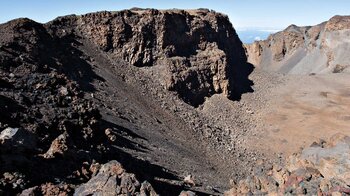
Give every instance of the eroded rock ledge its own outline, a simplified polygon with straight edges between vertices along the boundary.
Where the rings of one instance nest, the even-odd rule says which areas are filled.
[[[194,10],[168,10],[136,9],[117,12],[104,12],[92,13],[80,16],[61,17],[47,25],[49,28],[59,32],[66,27],[74,26],[74,30],[78,31],[80,35],[89,39],[113,57],[122,59],[137,67],[154,66],[160,65],[162,71],[160,75],[167,90],[176,91],[183,100],[192,105],[196,106],[204,102],[205,97],[221,92],[229,98],[237,97],[245,87],[251,84],[239,75],[247,76],[245,72],[240,70],[248,69],[244,48],[227,16],[216,12],[204,9]],[[68,33],[64,30],[63,34]]]

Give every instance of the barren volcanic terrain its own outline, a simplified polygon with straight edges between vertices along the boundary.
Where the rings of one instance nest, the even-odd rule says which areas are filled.
[[[2,112],[1,121],[2,135],[1,172],[5,175],[1,181],[5,192],[15,193],[30,187],[34,187],[33,191],[46,191],[50,188],[57,191],[68,191],[95,175],[92,169],[95,164],[99,165],[111,160],[118,160],[128,172],[136,173],[137,178],[150,181],[158,192],[174,190],[175,195],[188,186],[183,183],[184,177],[191,175],[195,178],[198,189],[205,192],[223,191],[227,188],[229,179],[242,177],[248,174],[254,163],[250,159],[257,156],[242,144],[235,144],[234,139],[246,136],[234,123],[240,124],[240,116],[228,125],[216,125],[215,120],[201,109],[206,98],[218,93],[227,103],[239,98],[242,93],[251,91],[252,82],[247,78],[252,69],[252,65],[247,64],[244,49],[227,16],[206,10],[172,10],[166,11],[133,9],[117,12],[101,12],[78,16],[61,17],[46,24],[40,24],[28,19],[19,19],[3,24],[0,30],[1,36],[1,107]],[[219,108],[214,104],[207,109]],[[79,188],[79,193],[86,193]],[[233,168],[245,168],[239,170]]]
[[[309,76],[305,75],[293,75],[283,76],[283,82],[279,84],[267,95],[267,107],[259,111],[261,120],[264,122],[263,134],[261,140],[257,140],[257,148],[260,149],[265,145],[266,150],[270,152],[284,153],[286,155],[296,152],[302,147],[308,146],[314,141],[321,139],[325,140],[337,133],[349,134],[350,123],[349,122],[350,97],[349,93],[350,88],[350,84],[348,80],[350,75],[347,73],[340,73],[336,74],[316,75]]]
[[[348,74],[343,64],[340,73],[287,75],[264,68],[260,48],[258,54],[255,49],[267,41],[244,47],[226,15],[205,9],[191,10],[160,10],[135,8],[116,12],[99,12],[82,15],[63,16],[45,24],[41,24],[26,18],[17,19],[0,25],[0,195],[178,195],[307,194],[313,195],[338,193],[349,194],[349,176],[350,140],[347,136],[350,125],[349,107],[350,101]],[[336,69],[337,65],[346,54],[338,44],[335,48],[336,54],[329,65]],[[339,25],[325,33],[342,44],[345,31],[337,38]],[[287,48],[292,52],[299,48]],[[349,23],[343,19],[341,24]]]
[[[350,84],[348,80],[349,76],[348,70],[349,58],[349,52],[348,48],[350,43],[348,38],[349,28],[349,16],[335,16],[328,21],[315,26],[299,27],[292,25],[285,30],[272,35],[266,40],[256,42],[246,46],[248,61],[256,65],[257,69],[271,76],[271,80],[275,80],[279,81],[268,94],[262,91],[262,96],[266,97],[268,106],[261,110],[261,120],[265,123],[264,140],[258,146],[268,143],[267,147],[268,151],[277,151],[287,153],[292,153],[297,151],[299,147],[304,147],[316,140],[328,138],[337,132],[349,134],[349,124],[348,119],[350,102],[349,101],[349,94]],[[278,148],[274,148],[277,144]]]

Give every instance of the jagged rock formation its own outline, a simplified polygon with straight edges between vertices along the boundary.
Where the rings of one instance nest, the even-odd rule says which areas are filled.
[[[350,59],[349,54],[350,42],[349,38],[350,32],[350,16],[335,16],[328,21],[315,26],[297,27],[299,26],[292,25],[282,31],[272,35],[268,39],[263,41],[259,41],[246,45],[246,49],[249,62],[260,68],[271,71],[275,71],[283,73],[299,74],[322,73],[334,73],[346,71],[350,64],[349,63]]]
[[[105,12],[93,13],[77,17],[76,16],[60,18],[47,25],[59,34],[66,34],[72,31],[78,31],[81,36],[88,38],[112,56],[119,57],[137,67],[154,66],[159,66],[162,71],[159,73],[165,87],[170,90],[176,91],[186,102],[196,106],[204,102],[204,98],[220,92],[230,98],[238,97],[242,92],[249,88],[249,82],[244,79],[251,68],[246,62],[246,58],[242,44],[229,21],[227,16],[206,9],[196,10],[173,10],[134,9],[118,12]],[[71,30],[62,30],[68,26]]]

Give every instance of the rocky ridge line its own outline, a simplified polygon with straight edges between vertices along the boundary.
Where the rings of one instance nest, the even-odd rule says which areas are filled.
[[[299,27],[295,25],[291,25],[282,31],[271,35],[265,40],[261,41],[257,41],[252,44],[245,45],[248,58],[248,61],[258,67],[270,71],[274,71],[283,73],[298,74],[325,73],[338,73],[344,71],[346,71],[349,66],[349,56],[347,52],[350,45],[350,40],[348,39],[350,31],[350,16],[334,16],[329,21],[313,26]]]

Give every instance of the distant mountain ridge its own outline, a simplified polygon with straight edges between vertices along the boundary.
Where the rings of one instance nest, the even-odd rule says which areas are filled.
[[[293,74],[328,73],[348,71],[347,70],[350,65],[350,16],[334,16],[329,21],[313,26],[300,27],[295,25],[291,25],[284,30],[276,33],[268,37],[267,40],[257,41],[252,44],[246,44],[246,50],[249,62],[253,64],[257,67],[271,71]]]

